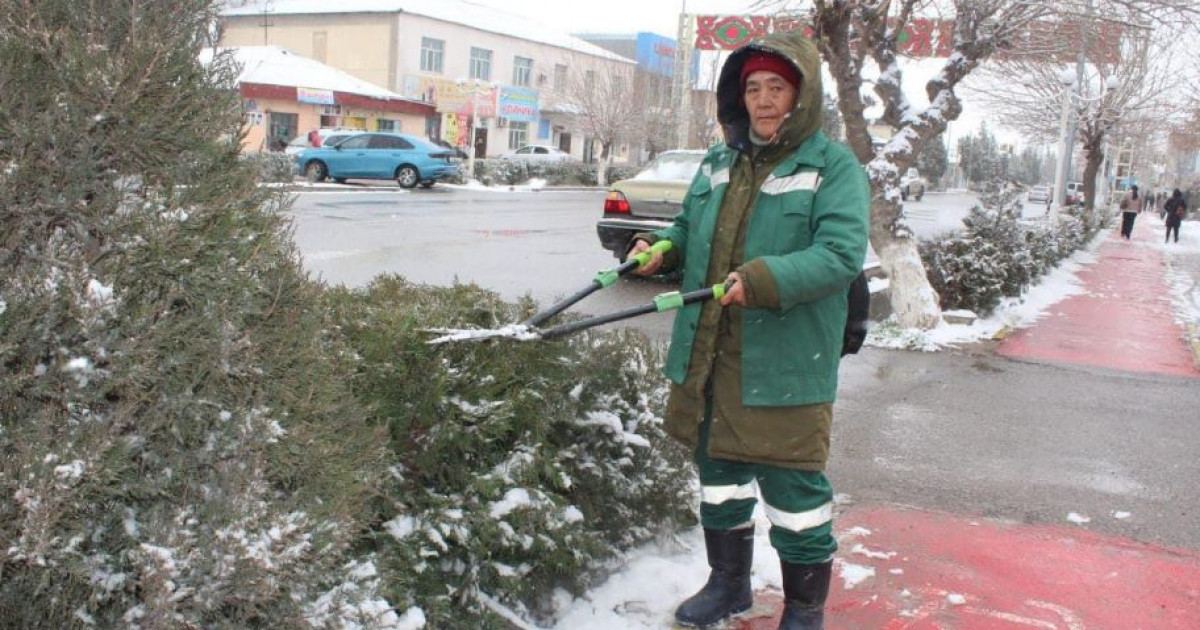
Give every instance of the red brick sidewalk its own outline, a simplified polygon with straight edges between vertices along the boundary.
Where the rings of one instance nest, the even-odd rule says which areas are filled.
[[[1183,327],[1174,319],[1163,256],[1147,244],[1158,239],[1151,233],[1154,226],[1144,222],[1135,226],[1134,239],[1127,242],[1115,233],[1097,249],[1096,262],[1077,273],[1086,293],[1069,297],[1051,307],[1045,315],[1030,327],[1018,330],[1001,343],[996,352],[1005,356],[1093,366],[1127,371],[1154,373],[1200,378],[1199,372]]]
[[[826,630],[1195,630],[1200,624],[1200,553],[1135,543],[1073,527],[1036,526],[899,508],[855,507],[840,515],[837,527],[841,543],[826,618]],[[779,592],[757,593],[756,617],[746,617],[731,625],[737,630],[774,630],[778,623],[781,603]]]

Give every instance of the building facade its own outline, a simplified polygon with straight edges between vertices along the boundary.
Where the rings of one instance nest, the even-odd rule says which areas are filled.
[[[243,46],[221,49],[221,54],[231,54],[242,69],[238,79],[238,90],[242,99],[245,119],[243,151],[283,150],[283,146],[291,140],[317,128],[342,128],[366,131],[389,131],[423,135],[427,118],[437,114],[431,104],[415,99],[409,99],[331,67],[276,46]],[[206,61],[212,58],[214,51],[208,49],[202,57]]]
[[[705,148],[720,140],[720,131],[716,121],[716,94],[710,90],[690,89],[689,109],[682,113],[678,104],[673,101],[677,45],[676,40],[650,32],[639,32],[632,34],[587,33],[577,35],[583,40],[622,56],[636,60],[637,66],[634,81],[634,91],[661,123],[645,131],[640,157],[641,162],[664,150],[674,148]],[[694,54],[691,58],[686,85],[695,86],[699,81],[700,57]],[[688,145],[679,147],[677,127],[685,115],[689,121]]]
[[[268,2],[247,2],[227,7],[222,16],[222,46],[277,46],[324,63],[409,99],[427,104],[433,111],[425,117],[419,134],[466,148],[474,124],[476,157],[492,157],[528,144],[554,145],[583,160],[593,155],[594,145],[568,92],[580,83],[572,77],[607,67],[629,68],[636,62],[571,36],[554,32],[526,18],[457,0],[343,0],[334,4],[320,0],[275,0]],[[327,126],[358,124],[362,118],[334,105],[320,121]]]

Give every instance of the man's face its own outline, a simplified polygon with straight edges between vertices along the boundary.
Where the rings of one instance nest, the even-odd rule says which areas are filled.
[[[780,128],[787,115],[792,111],[796,103],[797,89],[776,73],[760,69],[747,76],[744,94],[744,103],[749,113],[752,129],[760,138],[772,138]]]

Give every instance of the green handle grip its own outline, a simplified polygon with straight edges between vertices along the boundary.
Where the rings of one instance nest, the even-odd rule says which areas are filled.
[[[641,252],[631,258],[638,261],[638,267],[643,266],[649,262],[655,253],[661,254],[665,255],[672,247],[671,241],[667,240],[659,240],[651,246],[649,250]]]
[[[683,295],[678,291],[674,291],[657,295],[653,298],[656,311],[661,312],[678,309],[684,307]]]
[[[657,312],[679,309],[688,304],[696,302],[722,299],[731,285],[722,283],[707,288],[695,291],[686,294],[676,291],[660,294],[654,297],[654,305]]]

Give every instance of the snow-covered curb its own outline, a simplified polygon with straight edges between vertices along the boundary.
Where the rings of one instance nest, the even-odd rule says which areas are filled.
[[[928,331],[900,328],[891,320],[873,326],[868,336],[867,345],[880,348],[907,349],[931,352],[958,345],[1003,338],[1013,330],[1026,327],[1037,321],[1053,306],[1067,297],[1085,292],[1077,276],[1079,270],[1096,262],[1095,250],[1107,239],[1108,231],[1102,231],[1085,249],[1078,251],[1028,289],[1021,297],[1005,298],[993,314],[986,318],[976,320],[969,324],[951,324],[944,321],[937,327]]]

